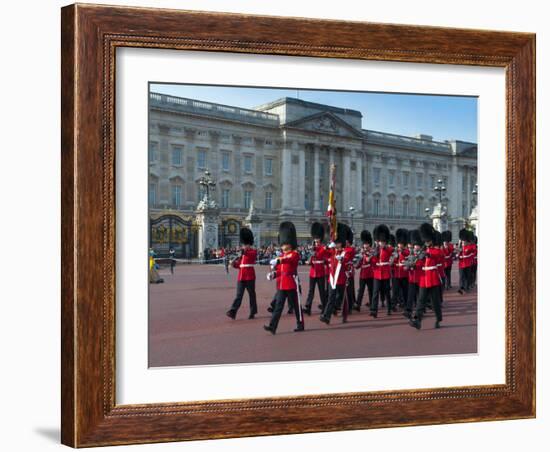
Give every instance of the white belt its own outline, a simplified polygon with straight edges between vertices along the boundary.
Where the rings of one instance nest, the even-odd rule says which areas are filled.
[[[322,261],[316,260],[311,262],[314,264],[324,264],[325,262],[326,261]]]
[[[383,262],[379,263],[376,263],[377,266],[382,266],[391,265],[390,262]]]
[[[451,259],[452,257],[452,255],[448,255],[450,256],[445,256],[445,259]]]
[[[438,265],[437,263],[437,267],[440,267],[444,264],[439,263]]]
[[[433,266],[429,267],[422,267],[422,270],[436,270],[437,268],[437,266]]]
[[[361,268],[370,268],[370,264],[368,265],[362,265]]]
[[[461,256],[460,257],[461,259],[468,258],[472,256],[472,254],[467,255]]]
[[[254,264],[240,264],[239,267],[242,268],[253,267],[256,265]]]

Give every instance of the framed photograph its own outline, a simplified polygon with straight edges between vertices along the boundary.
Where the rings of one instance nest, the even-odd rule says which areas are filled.
[[[62,8],[62,443],[79,447],[526,418],[535,417],[535,38],[534,34],[75,4]]]

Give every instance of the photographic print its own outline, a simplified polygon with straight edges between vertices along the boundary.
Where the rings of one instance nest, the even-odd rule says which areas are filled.
[[[148,204],[149,212],[149,367],[153,367],[465,354],[477,353],[477,283],[478,212],[477,203],[477,97],[458,96],[177,84],[149,83]]]

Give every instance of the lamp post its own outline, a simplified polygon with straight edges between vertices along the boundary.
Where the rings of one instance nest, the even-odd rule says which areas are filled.
[[[349,209],[351,220],[351,228],[352,232],[354,232],[353,229],[353,219],[355,208],[352,206],[350,206]]]
[[[473,208],[477,207],[478,184],[476,183],[471,193],[472,195],[471,203]]]
[[[443,183],[442,179],[438,179],[437,184],[433,189],[438,195],[440,205],[442,202],[442,198],[445,192],[446,192],[446,188],[443,184]]]
[[[210,198],[210,188],[214,189],[216,185],[214,181],[211,177],[211,173],[207,170],[205,170],[204,175],[199,179],[198,184],[203,187],[206,189],[205,197],[208,201]]]

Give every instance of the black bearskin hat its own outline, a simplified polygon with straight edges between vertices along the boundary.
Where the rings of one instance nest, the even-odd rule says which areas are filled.
[[[317,222],[314,222],[311,226],[311,231],[310,229],[311,236],[313,239],[317,239],[321,241],[323,240],[324,236],[324,229],[321,223]]]
[[[472,243],[476,243],[477,239],[473,231],[468,231],[468,238],[467,240]]]
[[[297,236],[295,227],[293,223],[287,221],[281,223],[279,229],[279,244],[282,245],[286,244],[290,245],[292,249],[297,249]]]
[[[468,241],[469,239],[469,234],[467,229],[461,229],[459,232],[459,239],[462,241]]]
[[[343,245],[345,245],[346,240],[348,240],[351,233],[350,229],[347,225],[342,223],[338,223],[337,226],[337,232],[336,236],[335,243],[339,243]]]
[[[390,238],[390,233],[389,229],[385,224],[381,224],[381,225],[376,226],[373,231],[374,241],[388,242]]]
[[[434,242],[435,240],[435,230],[431,224],[427,223],[423,223],[419,228],[420,235],[423,242],[429,242],[427,241]]]
[[[408,237],[409,235],[408,230],[401,228],[397,229],[395,234],[397,243],[400,244],[406,245],[408,241]]]
[[[422,239],[420,235],[420,233],[418,229],[415,229],[410,231],[409,243],[411,243],[414,245],[422,246],[423,244]]]
[[[443,232],[442,233],[442,238],[443,242],[448,242],[448,243],[452,242],[452,232],[448,230],[447,230]]]
[[[240,241],[242,244],[249,245],[253,245],[254,241],[254,237],[252,232],[249,228],[243,227],[240,230]]]
[[[442,237],[442,233],[436,230],[434,230],[435,236],[434,245],[437,246],[442,246],[443,242]]]
[[[367,230],[363,230],[361,233],[361,240],[363,243],[367,243],[372,246],[372,238],[371,233]]]

